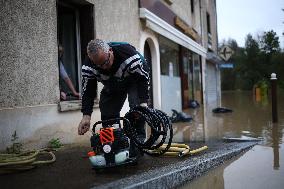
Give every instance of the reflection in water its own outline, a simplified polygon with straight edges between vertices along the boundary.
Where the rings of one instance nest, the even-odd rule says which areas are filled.
[[[279,130],[278,124],[273,124],[272,129],[272,137],[273,143],[272,143],[274,158],[274,169],[277,170],[278,170],[280,166],[279,159],[279,134],[281,135],[281,133],[279,133]]]
[[[211,141],[220,139],[225,136],[228,137],[239,137],[245,134],[254,137],[263,137],[264,141],[260,145],[256,146],[237,160],[231,163],[227,163],[220,167],[211,171],[205,176],[200,177],[184,188],[260,188],[283,188],[284,184],[284,169],[280,167],[284,165],[284,146],[283,142],[284,122],[284,103],[283,98],[284,94],[278,95],[278,123],[272,123],[271,106],[271,102],[270,97],[261,99],[261,101],[256,101],[251,92],[226,92],[222,94],[222,106],[233,109],[233,113],[221,114],[213,114],[211,110],[217,106],[215,105],[208,106],[204,112],[200,107],[199,113],[204,117],[195,116],[195,122],[191,123],[187,125],[187,134],[183,136],[180,140],[192,141],[196,140],[205,140],[206,143],[210,143]],[[179,125],[179,132],[182,132],[181,125]],[[191,114],[192,109],[187,111]]]
[[[174,142],[180,142],[199,141],[203,141],[205,140],[205,136],[204,131],[205,133],[204,124],[204,117],[203,108],[197,108],[195,109],[189,109],[185,110],[185,112],[193,117],[193,120],[190,122],[181,122],[173,124],[174,136]]]

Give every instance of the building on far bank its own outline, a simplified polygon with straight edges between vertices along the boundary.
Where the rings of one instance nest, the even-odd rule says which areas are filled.
[[[109,41],[126,41],[132,44],[145,56],[151,68],[151,105],[171,115],[171,108],[180,111],[188,108],[190,100],[196,100],[203,106],[220,103],[220,82],[219,59],[217,55],[217,24],[216,1],[200,0],[110,0],[106,1],[94,0],[48,0],[40,1],[28,0],[24,1],[11,0],[1,1],[0,8],[1,27],[0,38],[1,61],[0,78],[1,89],[0,96],[0,149],[4,149],[10,142],[12,133],[16,131],[22,142],[29,146],[44,146],[51,138],[60,138],[65,143],[88,142],[90,134],[83,137],[77,135],[77,126],[81,119],[80,101],[68,96],[68,101],[61,101],[59,89],[69,92],[59,79],[58,52],[58,45],[63,44],[64,50],[63,63],[77,91],[82,91],[80,69],[83,61],[86,57],[86,45],[92,38],[99,38]],[[93,111],[92,121],[99,120],[100,115],[97,103]],[[98,98],[102,85],[98,84],[97,90]],[[122,111],[127,112],[127,102]]]

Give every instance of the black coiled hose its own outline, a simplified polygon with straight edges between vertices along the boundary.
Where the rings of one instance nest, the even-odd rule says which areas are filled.
[[[125,116],[123,123],[125,132],[129,139],[132,140],[135,145],[146,154],[154,156],[158,156],[164,154],[170,148],[172,141],[173,135],[173,131],[171,122],[168,116],[163,112],[159,110],[146,107],[137,106],[129,111]],[[143,119],[151,129],[150,135],[146,141],[141,141],[138,136],[137,131],[133,122],[134,119]],[[166,142],[168,132],[169,136],[168,143],[165,149],[157,151],[152,151],[162,146]]]

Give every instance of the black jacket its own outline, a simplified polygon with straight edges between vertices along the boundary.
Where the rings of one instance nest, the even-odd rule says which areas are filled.
[[[118,43],[114,42],[109,44],[113,51],[114,57],[114,61],[112,67],[108,70],[104,70],[100,68],[93,64],[89,58],[85,61],[82,67],[82,108],[81,110],[84,115],[91,115],[93,109],[94,101],[96,94],[97,81],[102,82],[104,86],[113,90],[113,91],[120,90],[124,90],[128,86],[126,81],[131,81],[136,83],[138,87],[138,94],[140,103],[146,102],[149,98],[149,69],[145,60],[143,57],[134,47],[127,43]]]

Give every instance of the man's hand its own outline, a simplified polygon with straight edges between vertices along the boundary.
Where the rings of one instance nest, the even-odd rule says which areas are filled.
[[[83,135],[89,130],[90,126],[91,116],[87,115],[84,115],[78,127],[78,133],[79,135]]]

